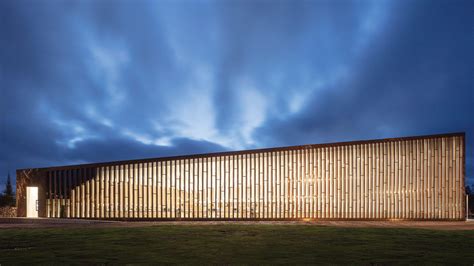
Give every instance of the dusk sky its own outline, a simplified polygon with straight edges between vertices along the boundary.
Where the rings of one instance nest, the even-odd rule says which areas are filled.
[[[466,175],[470,184],[474,184],[474,1],[441,0],[415,1],[247,1],[75,1],[1,0],[0,7],[0,190],[9,171],[14,179],[15,169],[232,150],[456,132],[466,132]]]

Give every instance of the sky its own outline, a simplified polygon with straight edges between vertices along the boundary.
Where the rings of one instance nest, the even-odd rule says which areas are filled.
[[[0,186],[9,171],[14,179],[16,169],[245,149],[456,132],[466,132],[466,168],[467,182],[474,185],[474,1],[453,0],[295,1],[241,0],[219,1],[77,1],[1,0],[0,9]]]

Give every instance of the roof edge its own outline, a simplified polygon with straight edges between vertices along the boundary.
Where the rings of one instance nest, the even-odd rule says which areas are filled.
[[[258,153],[265,152],[270,152],[288,150],[294,150],[310,148],[314,148],[329,147],[375,143],[408,140],[416,140],[437,138],[461,136],[465,139],[465,132],[455,132],[451,133],[437,134],[427,135],[411,136],[388,138],[361,140],[338,142],[314,144],[287,146],[268,148],[254,149],[233,151],[229,151],[208,153],[200,153],[185,155],[181,155],[149,158],[125,160],[111,161],[92,163],[88,163],[72,165],[54,166],[48,167],[30,168],[16,169],[19,171],[34,169],[41,170],[60,170],[76,168],[98,167],[103,166],[112,166],[124,164],[143,163],[150,162],[197,158],[201,158],[223,156]]]

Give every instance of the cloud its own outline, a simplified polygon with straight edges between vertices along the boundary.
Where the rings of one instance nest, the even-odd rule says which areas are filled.
[[[370,49],[361,52],[348,68],[352,69],[344,79],[338,79],[323,91],[315,92],[305,106],[293,115],[281,118],[275,117],[254,133],[261,138],[261,143],[270,146],[280,143],[298,144],[415,135],[463,131],[467,132],[467,147],[473,142],[474,120],[471,114],[474,103],[474,92],[472,88],[472,73],[469,60],[462,59],[472,57],[472,51],[468,47],[474,43],[465,33],[469,31],[470,17],[462,6],[445,4],[425,5],[419,3],[403,15],[393,16],[382,32],[370,44]],[[473,152],[469,149],[467,153],[467,175],[472,178],[468,182],[474,182],[472,161]],[[407,7],[402,5],[391,11],[400,15],[399,10]]]
[[[454,5],[441,1],[419,1],[412,3],[393,1],[363,1],[355,3],[292,1],[214,3],[159,3],[152,1],[53,2],[38,4],[31,0],[0,1],[1,32],[0,53],[0,135],[0,175],[18,168],[150,157],[285,145],[461,131],[467,131],[467,147],[473,143],[474,122],[471,114],[474,103],[471,64],[473,40],[470,33],[472,3],[465,1]],[[467,149],[467,176],[474,176],[473,149]]]

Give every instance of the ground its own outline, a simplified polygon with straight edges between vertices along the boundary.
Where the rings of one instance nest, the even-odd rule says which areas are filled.
[[[172,222],[163,223],[151,222],[109,222],[41,219],[34,221],[23,219],[0,220],[0,264],[37,263],[107,263],[120,264],[153,262],[157,263],[220,264],[310,264],[318,263],[333,264],[458,264],[474,265],[474,222],[274,222],[214,222],[210,223]]]

